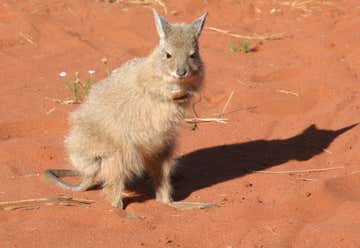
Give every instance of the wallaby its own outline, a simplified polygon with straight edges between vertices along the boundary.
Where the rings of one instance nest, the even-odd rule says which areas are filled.
[[[140,175],[145,171],[153,180],[157,201],[161,202],[180,209],[217,207],[215,204],[201,203],[177,202],[172,200],[170,176],[176,162],[172,159],[178,124],[183,121],[188,99],[201,88],[204,71],[198,48],[198,39],[202,30],[207,14],[205,14],[190,24],[170,24],[153,9],[154,17],[157,31],[160,37],[160,42],[148,57],[140,58],[134,58],[115,70],[106,78],[93,85],[87,97],[77,110],[72,113],[70,117],[71,130],[65,139],[65,146],[68,153],[69,159],[75,170],[56,170],[50,169],[44,172],[45,177],[57,186],[74,191],[84,191],[93,185],[97,176],[104,182],[104,192],[112,206],[123,209],[122,193],[126,182],[135,176]],[[70,185],[62,181],[60,177],[81,175],[81,182],[77,185]]]

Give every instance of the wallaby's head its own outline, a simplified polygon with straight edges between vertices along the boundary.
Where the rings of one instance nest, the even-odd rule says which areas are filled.
[[[173,79],[171,81],[179,83],[189,84],[193,81],[201,81],[203,70],[202,62],[199,54],[198,39],[202,31],[207,14],[205,14],[189,24],[171,24],[165,20],[162,16],[160,16],[156,10],[153,10],[155,20],[156,28],[160,38],[159,44],[155,51],[156,58],[159,63],[158,64],[159,74]]]

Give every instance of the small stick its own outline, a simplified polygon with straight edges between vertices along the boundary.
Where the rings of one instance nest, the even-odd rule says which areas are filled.
[[[308,181],[316,181],[319,179],[307,178],[296,178],[297,180]]]
[[[234,92],[235,91],[232,91],[229,96],[224,106],[220,115],[218,116],[221,117],[224,115],[224,114],[228,106],[228,105],[230,102],[233,96]]]
[[[271,174],[284,174],[301,173],[319,172],[333,170],[343,168],[345,167],[328,167],[328,168],[310,169],[297,170],[279,171],[264,171],[266,170],[252,171],[256,173]]]
[[[5,210],[12,210],[24,208],[31,208],[42,205],[61,205],[66,206],[83,205],[87,205],[95,202],[93,200],[81,199],[63,196],[54,196],[56,197],[43,198],[33,199],[29,199],[16,201],[0,202],[0,209]]]
[[[168,14],[168,10],[166,4],[165,5],[164,1],[160,0],[155,0],[155,2],[161,6],[164,10],[165,14]]]
[[[329,150],[324,148],[323,151],[329,154],[333,154],[334,153]]]
[[[185,122],[190,123],[194,123],[211,122],[222,123],[226,123],[227,119],[221,118],[185,118]]]
[[[348,174],[348,175],[352,175],[360,173],[360,170],[356,170],[358,171],[354,171]]]
[[[197,101],[196,101],[191,104],[191,108],[194,118],[198,118],[198,115],[195,109],[195,105],[201,102],[202,98],[202,95],[200,94],[194,94],[194,96],[199,96]],[[193,125],[192,130],[194,131],[197,127],[197,123],[192,123]]]
[[[298,98],[299,94],[300,93],[293,92],[291,91],[278,89],[277,92],[290,95],[297,96]]]
[[[40,173],[35,173],[33,174],[26,174],[22,176],[24,177],[29,177],[40,176]]]
[[[80,102],[76,100],[70,99],[62,99],[64,100],[60,99],[50,98],[46,97],[46,99],[52,100],[53,102],[65,105],[74,104],[79,104]]]
[[[230,31],[213,27],[207,27],[206,29],[210,30],[224,34],[228,35],[232,37],[243,39],[254,40],[276,40],[284,38],[284,33],[280,33],[268,35],[261,35],[255,34],[251,36],[232,33]]]
[[[194,94],[194,96],[199,96],[198,100],[192,103],[191,105],[191,109],[193,114],[195,118],[198,118],[198,115],[195,109],[195,105],[201,102],[202,98],[201,94]]]
[[[166,5],[163,0],[129,0],[128,2],[133,4],[148,5],[152,3],[155,3],[161,6],[163,9],[166,15],[168,12],[168,10]]]
[[[52,108],[46,112],[46,115],[48,115],[55,111],[55,108]]]
[[[108,59],[104,57],[104,58],[101,59],[101,62],[104,64],[106,73],[108,76],[111,74],[111,71],[110,71]]]
[[[34,41],[22,32],[19,32],[19,35],[29,43],[34,46],[36,47],[37,45]]]

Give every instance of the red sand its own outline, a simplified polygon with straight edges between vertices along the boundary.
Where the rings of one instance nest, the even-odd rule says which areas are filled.
[[[360,183],[359,126],[350,126],[359,122],[360,112],[360,3],[356,0],[313,1],[309,4],[289,6],[285,3],[294,1],[226,0],[222,1],[200,0],[166,1],[169,14],[165,15],[170,21],[190,21],[205,11],[210,13],[205,27],[215,27],[246,35],[285,33],[283,39],[271,41],[249,41],[257,50],[246,54],[230,51],[229,46],[240,43],[237,39],[205,29],[201,38],[201,49],[207,72],[201,102],[195,106],[200,116],[210,117],[220,113],[232,90],[234,94],[224,116],[229,121],[225,124],[201,124],[194,132],[187,128],[181,128],[177,156],[182,156],[183,167],[174,181],[179,200],[216,202],[220,205],[218,209],[179,211],[157,204],[149,194],[130,201],[126,210],[146,217],[142,220],[125,219],[116,213],[96,190],[82,193],[66,192],[51,185],[38,175],[46,168],[68,168],[62,142],[68,129],[67,116],[77,105],[63,105],[53,102],[52,98],[64,99],[70,96],[64,84],[76,70],[84,79],[87,71],[94,68],[98,80],[106,75],[100,58],[108,58],[112,69],[134,56],[146,56],[158,41],[150,6],[79,0],[18,1],[2,0],[0,5],[0,201],[6,201],[46,197],[62,194],[96,201],[88,207],[45,206],[28,210],[0,211],[0,247],[305,247],[360,247]],[[254,170],[279,171],[316,169],[341,166],[337,169],[320,172],[284,174],[253,173]],[[69,74],[65,79],[58,76],[62,70]]]

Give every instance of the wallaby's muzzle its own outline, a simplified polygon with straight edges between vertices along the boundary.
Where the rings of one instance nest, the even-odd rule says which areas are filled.
[[[184,79],[190,76],[191,73],[189,73],[189,69],[184,66],[180,66],[182,67],[176,67],[176,69],[172,72],[172,76],[178,79]]]
[[[182,78],[187,76],[188,72],[185,68],[177,68],[175,73],[177,77]]]

